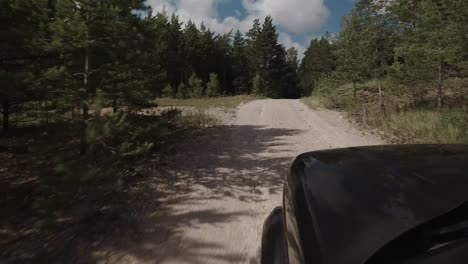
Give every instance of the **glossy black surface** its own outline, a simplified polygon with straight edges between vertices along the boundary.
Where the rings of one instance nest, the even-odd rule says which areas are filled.
[[[288,256],[290,263],[341,263],[364,263],[380,249],[399,236],[415,227],[455,209],[468,200],[468,145],[408,145],[406,146],[386,146],[355,148],[313,152],[301,155],[295,160],[285,184],[284,206]],[[460,253],[456,251],[454,256]]]
[[[276,207],[268,217],[264,224],[263,229],[261,251],[261,264],[283,264],[287,263],[287,257],[284,225],[283,218],[284,215],[282,207]]]

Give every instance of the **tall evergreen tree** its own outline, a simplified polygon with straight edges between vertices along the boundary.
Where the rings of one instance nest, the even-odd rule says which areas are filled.
[[[286,60],[288,64],[292,66],[297,72],[299,65],[298,55],[298,51],[296,48],[292,47],[286,50]]]
[[[127,44],[129,39],[125,33],[128,32],[129,18],[134,16],[132,11],[143,7],[143,1],[133,1],[130,5],[121,1],[116,1],[106,0],[100,1],[82,0],[78,1],[70,0],[56,0],[56,18],[51,25],[52,40],[48,48],[53,51],[61,53],[63,57],[64,66],[69,76],[78,83],[77,88],[70,91],[76,94],[82,108],[83,119],[89,119],[89,100],[96,92],[98,81],[96,76],[103,74],[109,63],[112,63],[111,57],[116,45],[123,43]]]
[[[310,94],[315,86],[315,82],[317,82],[322,75],[327,74],[331,72],[335,69],[335,59],[330,42],[325,38],[319,39],[312,39],[310,45],[304,54],[304,57],[301,63],[299,73],[301,80],[301,87],[303,95],[310,95]]]
[[[0,1],[0,27],[1,31],[0,40],[0,101],[3,124],[3,131],[7,131],[10,126],[10,115],[16,108],[26,101],[35,99],[36,100],[40,99],[40,93],[37,81],[43,72],[43,68],[44,60],[48,60],[53,55],[46,52],[43,47],[43,40],[47,33],[47,26],[50,13],[51,10],[48,1],[16,0],[11,0],[7,1]]]
[[[249,59],[247,53],[247,49],[246,42],[241,33],[237,31],[234,37],[232,46],[232,69],[234,78],[233,81],[233,86],[236,94],[251,93],[251,81],[252,77],[251,70],[248,66],[249,66]]]
[[[353,83],[353,92],[355,98],[357,95],[357,84],[359,81],[363,81],[371,77],[371,69],[367,66],[368,54],[368,50],[366,49],[362,33],[363,28],[363,24],[360,20],[355,10],[352,10],[348,16],[344,17],[342,26],[343,28],[340,34],[340,38],[337,44],[337,48],[336,52],[337,58],[337,69],[345,78]]]
[[[451,19],[458,11],[451,9],[449,4],[444,3],[434,0],[426,0],[418,2],[418,12],[416,12],[416,25],[407,28],[402,40],[402,44],[397,49],[397,54],[404,59],[404,63],[395,65],[398,70],[403,71],[410,82],[418,81],[430,84],[436,89],[437,95],[437,108],[441,110],[443,103],[443,95],[444,81],[452,74],[463,69],[466,56],[466,47],[463,46],[463,35],[456,34],[451,30],[464,30],[460,27],[457,27],[457,23]]]
[[[192,72],[197,72],[196,66],[199,65],[201,59],[199,46],[200,40],[200,34],[198,29],[194,23],[190,19],[185,26],[183,33],[183,43],[184,65],[184,81],[187,82],[189,77]]]
[[[260,63],[258,71],[264,81],[265,89],[265,96],[277,97],[281,96],[281,88],[279,82],[281,70],[285,63],[286,59],[284,48],[278,44],[278,34],[275,26],[273,24],[273,19],[268,15],[264,20],[259,38],[260,43],[258,53],[259,53]]]
[[[200,27],[200,37],[199,42],[200,40],[199,46],[200,60],[196,66],[196,68],[200,75],[203,80],[206,81],[209,79],[209,74],[214,71],[218,70],[215,63],[216,57],[216,51],[215,34],[202,23]]]
[[[246,42],[247,46],[246,53],[249,59],[249,67],[252,72],[259,72],[262,59],[261,58],[261,38],[262,28],[259,19],[254,19],[253,25],[251,29],[246,33]],[[251,78],[252,77],[256,74],[252,74]]]
[[[204,92],[203,87],[203,81],[197,77],[197,76],[194,72],[189,79],[188,81],[189,89],[189,93],[190,97],[196,98],[200,98],[203,97]]]
[[[206,93],[208,97],[216,97],[221,95],[221,87],[218,75],[214,73],[211,73],[210,75],[210,79],[207,85],[207,91]]]
[[[389,1],[385,0],[361,0],[356,5],[356,12],[360,22],[365,25],[362,29],[362,41],[359,43],[363,45],[364,51],[368,51],[361,57],[365,60],[363,61],[370,70],[371,74],[378,82],[380,109],[381,116],[386,117],[386,112],[384,96],[384,92],[381,81],[388,72],[388,68],[393,64],[395,56],[393,52],[396,46],[397,40],[393,26],[390,17],[390,13],[385,11]]]
[[[300,87],[299,88],[300,82],[298,74],[298,63],[299,65],[298,56],[298,50],[294,48],[289,48],[286,52],[286,64],[282,76],[283,76],[282,85],[284,86],[283,89],[282,97],[289,98],[298,98],[301,96]]]
[[[212,72],[208,74],[216,73],[220,76],[221,88],[224,94],[233,94],[232,87],[232,78],[231,74],[232,68],[231,69],[232,62],[231,32],[221,35],[216,36],[215,39],[216,55],[214,61],[215,65]]]
[[[167,47],[167,60],[166,73],[168,82],[170,83],[172,87],[176,87],[185,79],[184,72],[184,66],[183,45],[183,41],[182,24],[179,20],[178,16],[172,14],[167,30],[168,30]]]

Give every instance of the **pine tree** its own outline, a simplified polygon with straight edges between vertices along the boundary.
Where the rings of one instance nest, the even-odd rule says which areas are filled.
[[[76,93],[82,107],[83,119],[89,119],[89,101],[96,92],[96,76],[107,68],[115,46],[120,44],[125,41],[122,37],[123,32],[130,32],[126,26],[129,24],[129,18],[134,16],[131,12],[135,9],[142,7],[143,1],[135,1],[130,5],[109,0],[98,1],[84,0],[77,1],[71,0],[56,0],[56,18],[51,25],[52,39],[48,49],[65,55],[65,67],[69,76],[75,76],[75,79],[80,78],[80,84],[77,90],[71,91]]]
[[[189,85],[189,91],[190,97],[195,98],[199,98],[203,97],[203,81],[199,79],[195,73],[193,73],[189,79],[188,83]]]
[[[183,81],[185,77],[184,72],[184,64],[183,41],[183,34],[181,26],[181,22],[179,22],[179,18],[174,14],[172,14],[167,30],[168,30],[167,45],[167,63],[166,65],[167,79],[172,86],[172,87],[176,87]]]
[[[176,96],[177,91],[173,88],[171,84],[167,84],[163,90],[163,97],[171,98],[175,98]]]
[[[271,17],[267,16],[264,21],[262,27],[261,32],[259,37],[260,45],[258,52],[260,55],[260,63],[258,71],[263,80],[264,86],[265,91],[264,92],[266,96],[277,97],[279,96],[279,92],[277,88],[279,78],[282,78],[279,76],[282,66],[280,61],[286,58],[280,56],[285,54],[279,54],[278,41],[278,34],[274,25]]]
[[[327,38],[323,38],[319,39],[312,39],[310,45],[304,54],[305,55],[302,61],[300,66],[299,73],[301,80],[301,84],[302,94],[306,95],[310,95],[312,91],[315,87],[315,84],[319,79],[322,75],[327,74],[335,70],[335,57],[333,53],[332,47]]]
[[[367,58],[368,51],[365,47],[362,32],[362,24],[359,19],[355,10],[352,10],[350,14],[343,19],[343,27],[337,47],[337,69],[345,78],[353,83],[353,94],[356,99],[357,95],[357,83],[370,78],[371,70],[367,64],[368,56]]]
[[[299,66],[298,54],[298,50],[296,48],[292,47],[286,50],[286,61],[296,72]]]
[[[214,72],[218,74],[221,87],[220,93],[228,94],[232,94],[232,76],[231,70],[232,61],[231,32],[221,35],[216,36],[215,39],[216,54],[214,60],[215,63],[212,71],[210,74]]]
[[[214,73],[211,73],[210,76],[210,80],[207,85],[207,92],[206,92],[208,97],[217,97],[221,95],[221,87],[218,75]]]
[[[462,69],[464,60],[463,54],[467,53],[463,45],[463,38],[451,30],[464,30],[457,26],[457,23],[449,18],[458,11],[449,8],[451,7],[434,0],[423,0],[418,3],[418,12],[416,12],[416,20],[418,23],[413,27],[408,28],[402,39],[402,43],[397,49],[397,55],[401,56],[404,60],[403,64],[396,64],[395,67],[406,74],[406,78],[410,83],[416,81],[429,84],[436,89],[437,95],[437,107],[440,111],[443,105],[443,97],[444,81],[452,74]]]
[[[254,19],[253,25],[251,29],[246,33],[246,42],[247,46],[246,53],[249,59],[249,69],[253,72],[258,72],[260,69],[262,61],[261,56],[262,56],[260,51],[261,49],[261,38],[262,28],[259,19]],[[253,77],[254,75],[250,76]]]
[[[366,66],[367,66],[372,77],[378,81],[378,85],[380,110],[380,114],[382,117],[386,117],[386,111],[384,95],[384,89],[382,86],[382,79],[387,75],[389,67],[394,61],[394,50],[397,42],[397,38],[392,23],[391,25],[390,12],[383,12],[388,4],[386,0],[361,0],[356,5],[356,12],[360,23],[365,26],[362,28],[360,45],[362,45],[364,53],[361,57]]]
[[[255,95],[264,95],[264,90],[261,75],[257,73],[254,78],[252,82],[253,84],[253,89],[252,93]]]
[[[150,92],[152,96],[156,97],[160,96],[166,82],[171,82],[166,69],[170,69],[171,59],[170,55],[171,43],[169,43],[170,35],[170,23],[165,11],[154,16],[149,15],[136,25],[138,30],[135,34],[128,37],[131,42],[127,41],[122,48],[127,48],[127,52],[119,49],[118,53],[124,55],[124,61],[126,61],[132,66],[138,65],[137,69],[141,71],[135,73],[137,79],[143,82],[143,87]],[[132,50],[128,51],[130,44],[134,44]],[[137,76],[141,74],[144,76]]]
[[[284,68],[282,76],[283,76],[282,85],[284,86],[282,96],[286,98],[298,98],[301,96],[300,85],[300,81],[298,73],[299,62],[298,59],[298,49],[291,47],[286,52],[286,65]]]
[[[200,55],[199,60],[195,66],[196,69],[202,79],[206,81],[209,77],[209,73],[212,71],[217,70],[215,64],[217,47],[216,46],[215,34],[202,23],[200,26],[200,36],[198,45],[199,47],[199,51]]]
[[[250,87],[251,83],[251,72],[249,66],[249,60],[247,56],[247,48],[245,40],[240,32],[241,31],[237,31],[234,37],[233,44],[233,53],[232,55],[233,59],[232,64],[233,76],[234,74],[233,86],[236,94],[251,93]]]
[[[0,52],[0,101],[4,132],[8,131],[10,126],[10,116],[12,112],[25,102],[33,99],[38,100],[44,95],[44,89],[38,89],[38,80],[44,72],[43,67],[44,61],[56,56],[46,53],[43,48],[44,39],[47,33],[47,22],[50,12],[50,7],[47,1],[30,1],[12,0],[10,1],[0,1],[0,27],[1,31]]]
[[[283,98],[288,97],[289,92],[293,93],[292,89],[296,89],[298,87],[292,87],[289,85],[295,85],[298,83],[289,79],[291,76],[292,70],[289,66],[286,60],[286,51],[284,46],[276,44],[273,56],[269,60],[267,69],[266,74],[266,78],[268,78],[267,85],[265,85],[266,90],[265,91],[267,96],[275,98]],[[293,73],[296,75],[296,72]]]
[[[188,92],[186,87],[184,83],[180,83],[180,84],[177,89],[176,98],[180,99],[184,99],[188,98]]]
[[[189,74],[193,72],[197,72],[196,66],[200,64],[200,50],[199,46],[200,40],[200,35],[199,31],[194,23],[190,19],[186,25],[183,32],[183,43],[184,65],[184,80],[188,81]]]

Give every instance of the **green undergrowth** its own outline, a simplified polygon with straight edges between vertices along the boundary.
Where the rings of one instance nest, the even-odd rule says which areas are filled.
[[[14,128],[0,137],[0,179],[4,184],[0,185],[0,190],[4,198],[0,200],[0,206],[5,209],[1,214],[0,226],[7,229],[9,236],[0,238],[0,246],[4,250],[0,257],[14,256],[16,248],[29,248],[25,245],[31,240],[49,241],[30,250],[26,255],[30,256],[33,262],[41,260],[36,257],[63,255],[63,242],[55,235],[71,233],[64,239],[80,238],[84,235],[99,236],[115,228],[122,221],[126,222],[132,215],[128,213],[134,206],[129,202],[138,195],[133,187],[146,177],[145,167],[157,167],[164,162],[163,157],[171,154],[175,143],[186,137],[190,137],[207,127],[216,125],[217,121],[211,117],[200,113],[182,115],[180,110],[168,110],[156,115],[149,116],[124,113],[95,116],[85,123],[79,120],[49,123],[48,125],[33,125]],[[48,259],[46,263],[54,260]]]
[[[401,92],[401,87],[394,86],[390,81],[384,80],[381,84],[385,93],[385,107],[383,112],[380,106],[378,92],[378,82],[374,80],[358,85],[358,89],[356,99],[353,93],[353,84],[328,83],[312,95],[301,100],[311,108],[322,107],[346,112],[351,119],[366,127],[381,130],[387,136],[389,141],[397,143],[468,143],[468,109],[464,106],[466,99],[466,85],[466,80],[450,80],[447,85],[447,94],[444,99],[447,106],[439,111],[434,106],[435,99],[429,91],[422,100],[415,103],[415,99]]]

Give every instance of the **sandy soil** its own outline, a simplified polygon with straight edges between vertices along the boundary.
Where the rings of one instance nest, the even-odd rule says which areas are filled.
[[[175,160],[165,168],[154,168],[154,179],[147,184],[158,190],[153,199],[154,205],[148,205],[138,224],[136,233],[124,235],[118,240],[103,244],[102,248],[93,254],[98,263],[258,263],[261,233],[264,220],[274,207],[281,205],[283,179],[293,158],[301,153],[315,150],[364,145],[382,144],[383,142],[373,136],[365,134],[352,127],[339,113],[326,110],[311,110],[298,100],[259,100],[242,105],[238,110],[236,118],[231,122],[204,135],[182,142]]]

